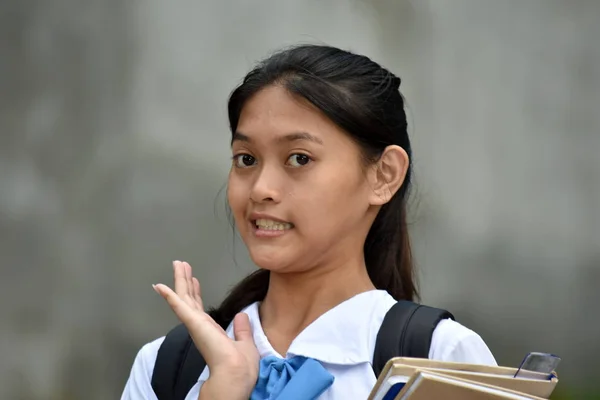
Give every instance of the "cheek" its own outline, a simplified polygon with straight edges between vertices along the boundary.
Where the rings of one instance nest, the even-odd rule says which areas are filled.
[[[319,174],[317,178],[311,182],[311,190],[304,190],[301,194],[296,190],[294,194],[296,198],[294,202],[302,214],[301,220],[307,228],[317,234],[325,234],[329,231],[343,229],[354,224],[363,217],[368,208],[368,199],[366,195],[366,187],[361,178],[353,174],[338,174]]]
[[[236,224],[239,224],[239,219],[244,218],[245,210],[247,205],[248,197],[248,192],[246,188],[243,183],[230,174],[228,181],[227,192],[227,197],[229,205],[231,209],[236,220]]]

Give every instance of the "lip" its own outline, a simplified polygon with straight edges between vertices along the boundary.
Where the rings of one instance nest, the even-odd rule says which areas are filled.
[[[249,219],[252,223],[253,222],[259,219],[263,219],[270,220],[281,223],[289,223],[289,222],[271,215],[263,213],[254,212],[250,214]]]
[[[271,215],[263,213],[253,212],[255,213],[250,214],[248,222],[255,237],[260,238],[270,238],[279,237],[284,235],[289,232],[289,229],[283,230],[271,230],[261,229],[256,226],[255,221],[259,219],[263,219],[270,220],[280,223],[290,223],[293,229],[294,225],[289,222]]]

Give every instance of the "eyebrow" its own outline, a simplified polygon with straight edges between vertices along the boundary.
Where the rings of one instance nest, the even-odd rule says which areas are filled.
[[[316,143],[322,145],[323,141],[319,138],[306,132],[296,132],[288,134],[277,139],[277,142],[291,142],[295,141],[304,140]],[[252,142],[252,139],[248,136],[240,132],[234,132],[231,143],[232,144],[236,141],[240,141],[250,143]]]

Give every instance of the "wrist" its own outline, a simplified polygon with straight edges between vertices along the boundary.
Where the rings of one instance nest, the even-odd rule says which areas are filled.
[[[248,400],[256,383],[256,379],[252,379],[246,374],[239,374],[215,375],[211,374],[209,378],[202,384],[198,400],[220,400],[224,399],[233,400]]]

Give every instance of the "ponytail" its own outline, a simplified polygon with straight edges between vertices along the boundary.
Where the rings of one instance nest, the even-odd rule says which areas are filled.
[[[209,310],[208,313],[223,329],[227,329],[228,325],[232,322],[236,314],[252,303],[263,300],[266,296],[269,284],[270,271],[261,269],[252,273],[245,278],[232,289],[219,307]]]
[[[367,271],[372,282],[377,289],[386,290],[394,299],[413,301],[418,295],[415,278],[411,247],[407,221],[407,209],[403,189],[408,182],[405,183],[399,192],[386,204],[380,210],[367,236],[364,247],[364,254]]]

